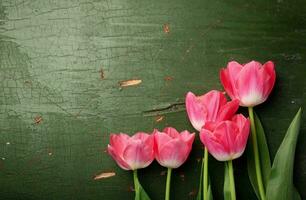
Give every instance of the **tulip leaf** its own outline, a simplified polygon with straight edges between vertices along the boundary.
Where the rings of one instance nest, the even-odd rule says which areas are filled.
[[[136,190],[135,200],[150,200],[149,196],[148,195],[139,182],[138,189],[138,193]]]
[[[202,185],[203,179],[204,163],[204,159],[202,159],[201,170],[200,174],[199,187],[197,196],[196,200],[202,200],[203,198],[203,187]]]
[[[296,188],[294,186],[293,196],[293,200],[302,200],[300,195]]]
[[[255,125],[258,148],[260,161],[260,165],[261,169],[264,188],[266,188],[269,179],[271,168],[271,163],[269,151],[263,127],[258,117],[255,112],[254,115],[254,121]],[[257,195],[258,199],[260,199],[258,186],[257,181],[254,156],[253,149],[252,137],[250,135],[247,150],[247,165],[249,178],[252,186],[256,195]]]
[[[137,176],[137,172],[133,172],[136,173],[135,177],[134,175],[135,192],[135,200],[150,200],[150,198],[146,192],[143,188],[139,181],[138,176]]]
[[[292,121],[282,142],[278,150],[274,159],[272,167],[269,181],[267,186],[266,195],[267,200],[287,200],[291,199],[296,200],[302,199],[293,184],[293,171],[295,150],[299,132],[300,128],[301,118],[301,114],[302,112],[300,108],[296,115]]]
[[[224,184],[223,188],[224,200],[231,200],[231,193],[230,186],[229,173],[228,164],[229,163],[225,162],[224,178]]]
[[[211,188],[210,180],[209,178],[208,189],[208,200],[213,200],[213,196]]]
[[[204,163],[204,159],[202,159],[201,169],[200,178],[198,193],[196,199],[197,200],[203,200],[204,196],[203,198],[203,187],[202,183],[203,183]],[[208,200],[213,200],[213,197],[211,188],[210,179],[208,179]]]

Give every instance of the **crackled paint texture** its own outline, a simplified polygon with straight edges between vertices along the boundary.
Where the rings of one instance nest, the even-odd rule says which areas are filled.
[[[22,199],[26,200],[43,199],[90,199],[133,199],[132,174],[119,169],[105,151],[110,132],[123,132],[132,133],[139,130],[148,131],[168,125],[183,129],[193,130],[187,119],[183,103],[186,92],[190,90],[200,94],[212,89],[221,89],[217,72],[230,60],[234,59],[242,63],[254,59],[263,62],[270,59],[276,61],[277,81],[275,89],[268,101],[256,109],[264,124],[269,145],[273,158],[292,118],[300,106],[306,107],[306,5],[304,1],[268,0],[245,1],[205,0],[186,1],[180,0],[160,0],[150,1],[127,0],[0,0],[0,194],[2,199]],[[193,199],[197,188],[202,148],[198,137],[190,158],[186,164],[174,171],[172,186],[173,199]],[[155,163],[139,174],[142,183],[153,199],[162,199],[165,181],[164,170]],[[301,132],[297,148],[295,168],[295,183],[303,198],[306,198],[306,155],[303,150],[306,144],[306,123],[302,123]],[[245,168],[246,160],[244,156],[233,163],[236,167],[238,199],[256,199],[249,182]],[[210,169],[216,199],[222,199],[223,164],[211,159]]]

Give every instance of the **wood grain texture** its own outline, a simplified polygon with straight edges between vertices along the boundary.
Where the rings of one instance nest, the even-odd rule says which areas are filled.
[[[242,63],[254,59],[263,62],[270,60],[276,61],[277,83],[272,95],[268,101],[255,109],[262,120],[273,158],[295,113],[300,106],[306,107],[306,5],[304,1],[266,0],[253,1],[197,0],[193,1],[173,0],[164,1],[116,0],[0,0],[0,199],[22,199],[26,200],[41,199],[106,199],[133,199],[132,174],[118,168],[105,151],[110,133],[122,132],[133,133],[139,130],[148,131],[170,125],[176,127],[180,130],[187,129],[193,131],[184,111],[184,95],[190,90],[200,94],[212,89],[221,89],[218,76],[219,70],[229,61],[234,59]],[[191,157],[184,166],[174,171],[172,183],[173,199],[194,199],[198,185],[202,147],[197,138]],[[153,199],[163,199],[165,181],[164,170],[155,163],[138,174],[143,186]],[[304,151],[306,144],[306,123],[302,123],[301,132],[297,148],[295,168],[295,183],[304,200],[306,197],[306,155]],[[234,161],[238,199],[256,199],[248,180],[246,168],[246,158],[242,158]],[[216,199],[222,199],[223,164],[211,159],[210,170],[214,195]],[[141,84],[121,88],[119,83],[127,80],[141,80]],[[115,176],[94,181],[95,176],[103,172],[114,172]]]

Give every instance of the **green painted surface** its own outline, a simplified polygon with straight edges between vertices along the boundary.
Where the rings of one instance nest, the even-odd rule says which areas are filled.
[[[269,146],[273,157],[295,113],[300,106],[306,107],[306,1],[267,0],[255,1],[195,0],[197,1],[169,0],[142,1],[138,0],[0,0],[0,199],[22,199],[26,200],[39,199],[113,199],[133,199],[132,184],[132,174],[119,169],[105,152],[110,132],[123,132],[132,133],[139,130],[148,131],[170,125],[182,129],[193,130],[187,119],[182,103],[186,92],[190,90],[200,94],[212,89],[221,89],[218,77],[218,70],[232,59],[244,62],[254,59],[264,62],[271,59],[276,62],[277,84],[269,101],[255,109],[265,125]],[[197,160],[202,155],[201,144],[197,138],[191,157],[184,166],[174,171],[172,186],[172,199],[193,199],[197,188],[200,164]],[[140,171],[141,182],[153,199],[163,199],[165,181],[164,170],[155,163],[147,169]],[[306,198],[306,155],[304,151],[306,143],[306,124],[302,123],[301,132],[298,143],[295,167],[295,183],[303,198]],[[246,172],[246,158],[234,161],[238,199],[255,199]],[[222,200],[223,164],[211,159],[210,167],[214,196]],[[141,78],[142,83],[136,86],[120,88],[118,81]],[[108,171],[116,171],[116,176],[107,179],[93,180],[94,175]],[[102,69],[104,78],[100,78]]]

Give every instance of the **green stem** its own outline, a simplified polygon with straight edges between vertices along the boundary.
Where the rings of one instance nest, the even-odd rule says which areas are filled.
[[[261,200],[265,200],[265,193],[262,178],[260,163],[258,146],[256,132],[254,117],[253,111],[253,107],[248,107],[249,115],[251,123],[252,137],[251,136],[253,146],[254,158],[255,162],[255,166],[257,181],[259,192],[259,193]]]
[[[135,196],[138,197],[139,195],[139,183],[138,179],[137,170],[134,170],[133,172],[134,184],[135,192]]]
[[[236,200],[235,184],[234,177],[233,167],[232,160],[230,160],[228,161],[229,175],[230,186],[231,194],[231,200]]]
[[[208,151],[206,147],[205,147],[203,160],[204,164],[204,168],[203,181],[203,200],[208,200]]]
[[[170,191],[171,177],[172,169],[170,168],[168,168],[167,175],[166,185],[166,189],[165,200],[169,200],[170,198]]]

